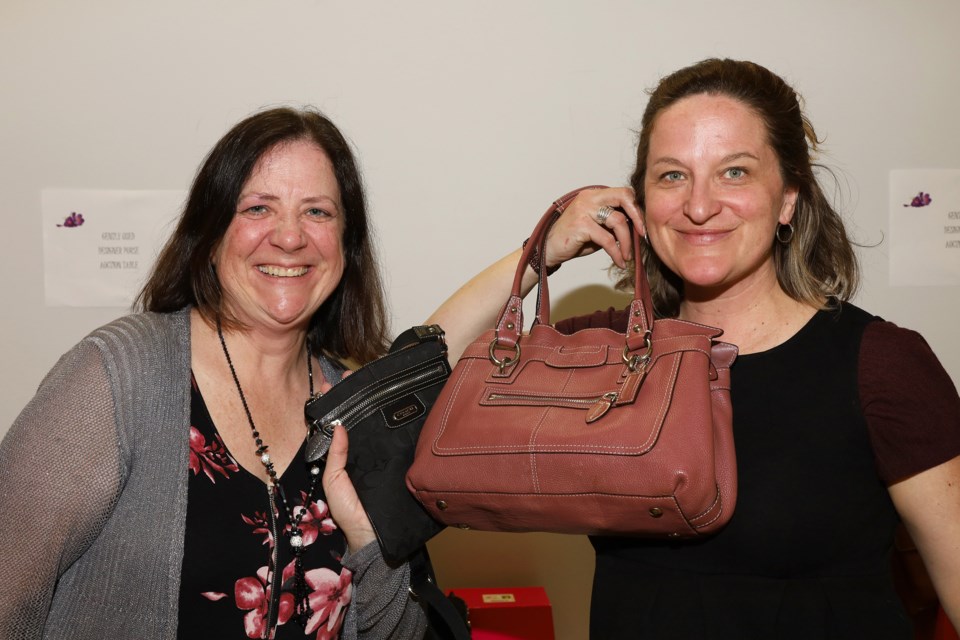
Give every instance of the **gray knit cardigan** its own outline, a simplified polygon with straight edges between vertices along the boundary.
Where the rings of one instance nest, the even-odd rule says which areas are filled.
[[[94,331],[63,356],[43,380],[35,397],[24,409],[0,445],[0,637],[6,639],[35,638],[74,639],[130,638],[176,640],[188,483],[190,394],[190,315],[187,309],[172,314],[133,314]],[[408,598],[409,566],[390,569],[383,560],[374,542],[343,562],[354,574],[354,593],[341,636],[345,638],[422,638],[426,622],[422,609]]]

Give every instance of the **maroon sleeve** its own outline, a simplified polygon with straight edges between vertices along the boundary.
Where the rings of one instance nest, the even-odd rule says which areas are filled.
[[[568,335],[580,330],[588,328],[609,328],[618,331],[625,331],[628,312],[627,308],[619,310],[611,307],[604,311],[597,311],[593,314],[563,319],[556,323],[555,327],[560,333]]]
[[[901,328],[892,323],[877,321],[869,324],[864,330],[859,357],[859,384],[861,405],[866,418],[880,475],[888,486],[960,455],[960,397],[951,379],[925,340],[916,332]]]

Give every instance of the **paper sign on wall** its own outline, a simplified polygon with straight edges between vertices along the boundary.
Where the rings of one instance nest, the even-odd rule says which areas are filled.
[[[173,229],[186,197],[184,191],[130,191],[63,189],[43,189],[41,195],[45,275],[45,301],[48,306],[101,307],[129,307],[153,266],[156,256]]]
[[[960,285],[960,170],[894,170],[890,174],[890,285]]]

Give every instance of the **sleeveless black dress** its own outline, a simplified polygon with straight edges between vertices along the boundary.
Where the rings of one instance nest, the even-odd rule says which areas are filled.
[[[698,541],[674,543],[623,538],[594,538],[596,565],[591,612],[591,637],[597,640],[636,639],[837,639],[906,640],[912,637],[911,623],[893,587],[889,554],[898,517],[878,472],[858,390],[858,357],[863,329],[876,318],[846,303],[840,312],[820,311],[789,341],[766,352],[740,356],[732,368],[732,400],[739,475],[738,503],[730,524],[715,536]]]

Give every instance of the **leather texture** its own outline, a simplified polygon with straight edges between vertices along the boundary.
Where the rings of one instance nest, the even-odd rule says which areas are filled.
[[[447,525],[489,531],[540,531],[579,534],[691,538],[715,532],[730,519],[736,502],[737,482],[728,372],[737,355],[736,346],[718,341],[720,329],[675,319],[654,319],[650,291],[640,259],[636,261],[636,290],[626,334],[595,327],[564,336],[550,326],[546,270],[541,270],[535,320],[528,334],[522,335],[521,281],[529,253],[536,245],[542,248],[549,227],[579,189],[554,202],[541,219],[520,260],[511,293],[495,329],[482,334],[465,350],[426,421],[406,484],[432,516]],[[634,230],[634,247],[642,247]]]
[[[438,325],[412,327],[396,338],[388,354],[358,369],[335,385],[326,393],[307,401],[305,412],[310,431],[306,448],[306,460],[311,462],[325,458],[331,441],[334,423],[342,424],[350,434],[346,469],[375,530],[384,557],[390,564],[405,560],[445,527],[429,515],[407,490],[404,478],[413,458],[417,440],[428,413],[450,373],[443,333]]]

